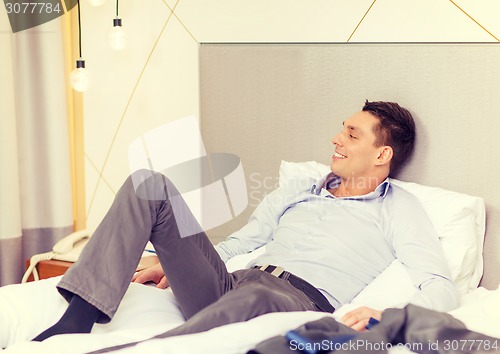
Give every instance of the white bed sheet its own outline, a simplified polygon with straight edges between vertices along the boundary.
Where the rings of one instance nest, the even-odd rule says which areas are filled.
[[[116,315],[108,325],[95,325],[91,334],[76,334],[55,336],[41,343],[28,341],[59,318],[66,308],[66,304],[55,288],[58,277],[33,283],[0,288],[0,344],[8,347],[4,353],[83,353],[97,349],[145,339],[181,324],[183,320],[172,293],[168,290],[160,290],[153,287],[135,284],[131,284]],[[202,333],[149,341],[120,351],[120,353],[191,353],[195,352],[212,353],[244,353],[265,339],[282,334],[303,324],[324,317],[325,313],[311,312],[293,312],[268,314],[249,321],[225,326]],[[496,324],[500,314],[500,289],[489,291],[483,288],[479,288],[464,296],[460,307],[450,313],[461,320],[471,329],[500,339],[500,327]],[[366,305],[385,308],[388,302],[382,298],[364,297],[361,293],[354,303],[344,306],[331,316],[337,318],[347,311],[361,305]],[[405,350],[392,349],[391,352],[410,352]]]

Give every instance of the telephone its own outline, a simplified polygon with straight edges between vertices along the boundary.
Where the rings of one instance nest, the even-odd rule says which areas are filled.
[[[81,252],[88,241],[90,237],[90,233],[86,230],[82,230],[70,234],[57,242],[53,247],[53,253],[55,253],[53,259],[55,259],[63,261],[76,262]]]
[[[88,241],[91,235],[88,230],[81,230],[70,234],[59,241],[53,246],[53,250],[50,252],[39,254],[32,256],[30,260],[30,265],[24,275],[21,282],[24,284],[32,273],[35,280],[40,280],[36,268],[37,263],[41,261],[53,259],[71,262],[76,262],[81,252]]]

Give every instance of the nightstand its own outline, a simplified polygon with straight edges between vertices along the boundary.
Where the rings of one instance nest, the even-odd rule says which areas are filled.
[[[45,260],[47,261],[42,261],[37,264],[36,268],[40,279],[44,279],[61,275],[63,275],[66,271],[73,263],[64,261],[54,260]],[[28,268],[30,264],[30,260],[26,260],[26,268]],[[28,281],[34,281],[33,275],[29,276]]]

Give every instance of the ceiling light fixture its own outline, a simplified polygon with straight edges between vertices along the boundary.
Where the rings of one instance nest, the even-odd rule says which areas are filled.
[[[90,82],[90,75],[88,69],[85,68],[85,61],[82,57],[81,32],[80,4],[80,0],[77,0],[78,18],[79,42],[79,54],[80,58],[76,62],[76,68],[71,72],[70,77],[70,83],[74,90],[79,92],[83,92],[87,90],[89,86]]]
[[[119,1],[117,0],[116,3],[116,16],[113,20],[113,27],[109,35],[109,42],[111,46],[114,50],[123,50],[126,46],[126,36],[125,31],[122,26],[122,19],[119,18]]]

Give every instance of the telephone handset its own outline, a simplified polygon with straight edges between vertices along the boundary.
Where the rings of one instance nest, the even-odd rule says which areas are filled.
[[[53,253],[55,253],[53,259],[72,262],[76,262],[83,248],[86,244],[90,237],[90,233],[86,230],[82,230],[73,233],[65,237],[56,243],[53,247]]]
[[[24,284],[32,273],[35,280],[40,280],[36,268],[37,263],[41,261],[53,259],[71,262],[76,262],[81,252],[88,241],[91,235],[88,230],[81,230],[70,234],[59,241],[53,246],[53,250],[50,252],[39,254],[32,256],[30,260],[30,265],[24,275],[21,282]]]

